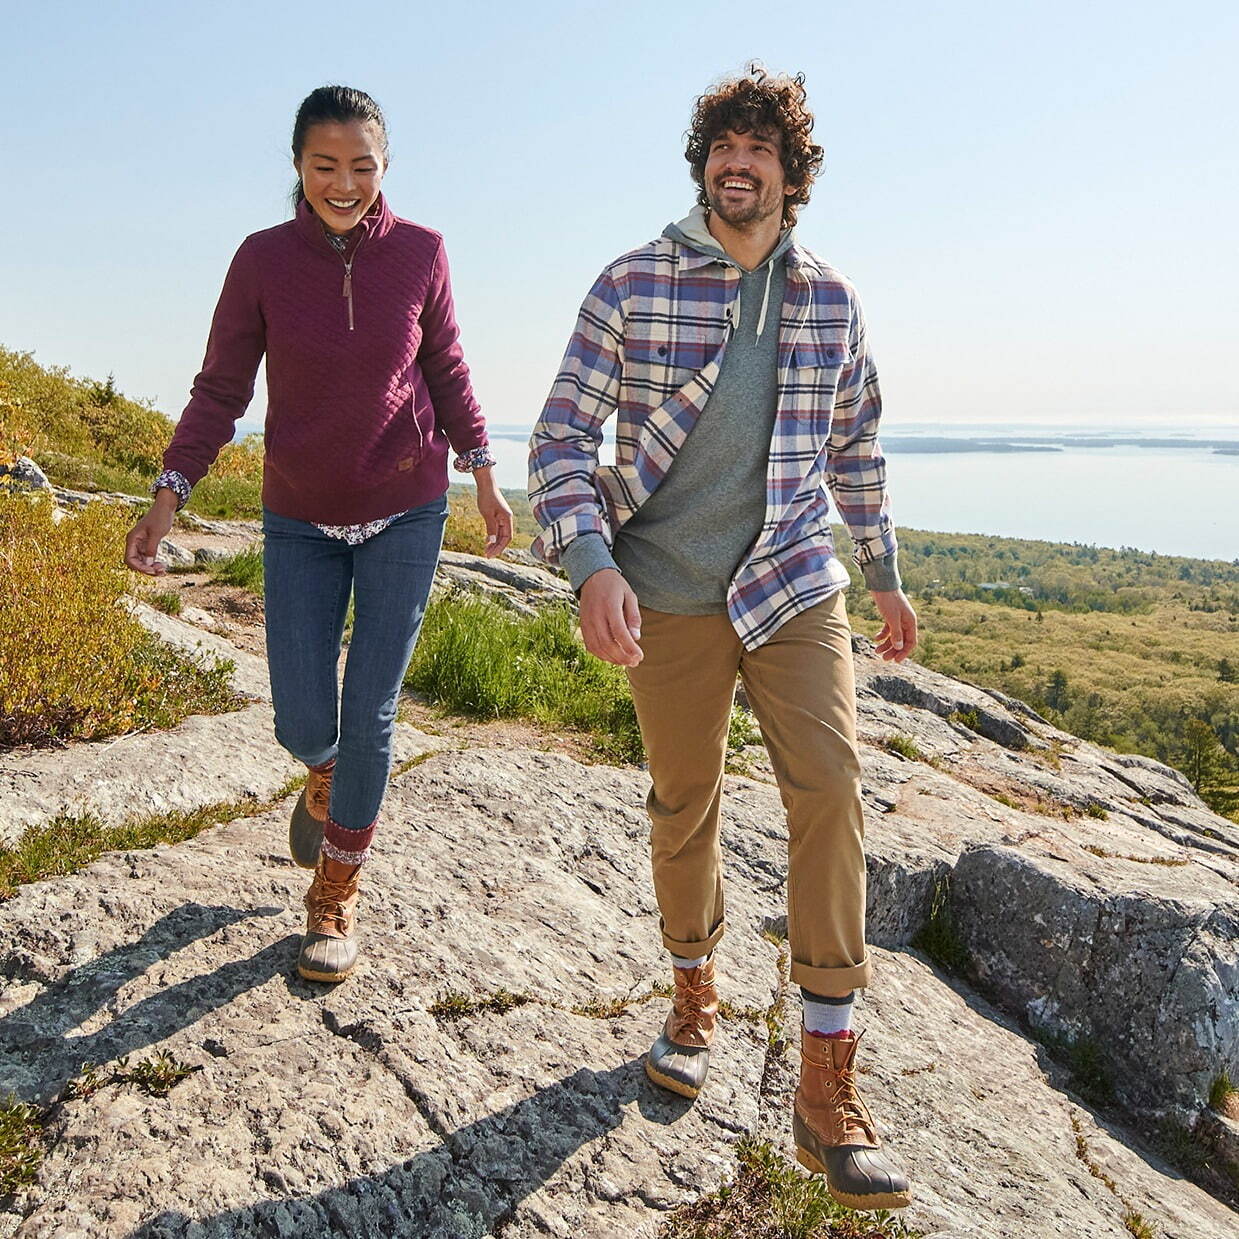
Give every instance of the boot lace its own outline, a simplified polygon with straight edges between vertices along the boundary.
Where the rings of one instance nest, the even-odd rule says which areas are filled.
[[[314,817],[326,817],[329,807],[332,778],[334,767],[324,771],[310,771],[307,783],[307,806]]]
[[[835,1111],[843,1131],[850,1131],[859,1127],[869,1139],[874,1139],[874,1132],[868,1112],[860,1098],[856,1086],[854,1069],[847,1067],[838,1071],[834,1082],[835,1086],[830,1102]]]
[[[350,879],[334,880],[324,875],[320,869],[312,888],[313,915],[319,932],[327,932],[323,927],[329,922],[333,922],[340,936],[347,936],[348,920],[345,904],[355,889],[354,881]]]
[[[713,999],[714,983],[709,981],[703,981],[695,985],[682,982],[677,983],[673,1004],[676,1021],[675,1031],[678,1038],[688,1032],[699,1033],[705,1014],[705,1008]]]

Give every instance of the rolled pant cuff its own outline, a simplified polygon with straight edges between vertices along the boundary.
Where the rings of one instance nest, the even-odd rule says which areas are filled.
[[[712,950],[725,933],[725,922],[720,922],[707,938],[699,941],[688,941],[676,940],[668,936],[664,930],[662,934],[662,941],[667,950],[675,956],[686,959],[695,959],[707,954]]]
[[[871,979],[871,963],[867,958],[857,965],[840,967],[816,967],[793,959],[790,970],[792,982],[816,994],[828,997],[843,996],[854,990],[868,987]]]

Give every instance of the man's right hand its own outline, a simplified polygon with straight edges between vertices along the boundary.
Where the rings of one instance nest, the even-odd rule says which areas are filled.
[[[133,570],[151,576],[160,576],[166,574],[166,566],[156,558],[160,543],[170,531],[175,521],[177,499],[174,491],[161,487],[149,512],[138,521],[128,534],[125,551],[125,563]]]
[[[637,642],[640,637],[640,615],[637,597],[618,570],[608,568],[595,573],[586,580],[580,591],[580,627],[587,650],[600,659],[620,666],[636,666],[642,661],[643,653]]]

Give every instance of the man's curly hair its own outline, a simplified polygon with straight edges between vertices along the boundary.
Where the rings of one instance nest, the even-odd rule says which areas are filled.
[[[703,176],[712,142],[724,131],[777,133],[781,139],[781,160],[787,184],[796,190],[784,198],[783,226],[795,224],[798,208],[808,202],[811,186],[823,167],[823,148],[812,142],[813,115],[809,113],[803,75],[771,75],[759,64],[753,63],[745,76],[725,80],[697,99],[691,125],[686,134],[685,156],[698,189],[697,202],[709,207]]]

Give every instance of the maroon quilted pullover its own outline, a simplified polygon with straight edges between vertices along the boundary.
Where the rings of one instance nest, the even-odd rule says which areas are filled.
[[[394,216],[381,195],[342,253],[333,248],[313,210],[303,200],[293,220],[247,237],[233,258],[213,319],[203,367],[162,462],[165,469],[180,471],[192,486],[204,476],[252,398],[257,367],[265,352],[268,395],[265,435],[263,504],[287,518],[339,525],[369,522],[434,500],[447,489],[447,448],[459,453],[487,444],[486,431],[459,344],[443,241],[438,233]]]

